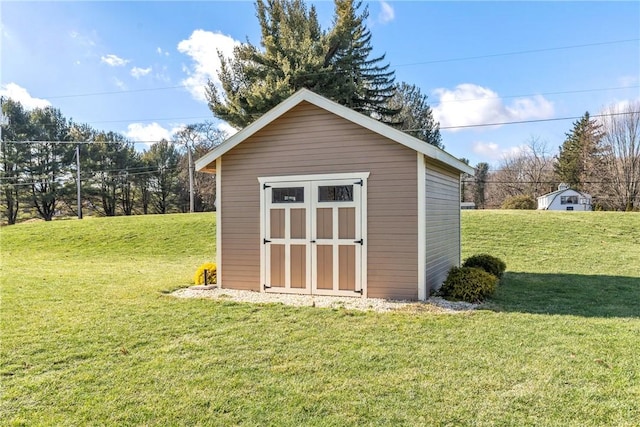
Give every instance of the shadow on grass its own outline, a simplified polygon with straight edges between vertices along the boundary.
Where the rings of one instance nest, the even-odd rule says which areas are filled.
[[[572,315],[590,317],[640,317],[640,277],[598,276],[567,274],[554,274],[507,272],[504,277],[498,290],[492,299],[487,304],[487,308],[497,311],[508,312],[521,312],[526,313]]]

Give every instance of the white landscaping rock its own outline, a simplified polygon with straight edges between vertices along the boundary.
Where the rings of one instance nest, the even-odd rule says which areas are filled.
[[[340,308],[366,311],[387,312],[396,310],[417,311],[427,311],[457,313],[476,309],[479,305],[462,302],[454,302],[445,300],[439,297],[432,297],[425,303],[420,302],[400,301],[372,298],[325,296],[270,293],[217,288],[205,289],[193,287],[176,290],[171,295],[180,298],[203,298],[227,300],[238,302],[261,303],[280,303],[293,306],[304,306],[330,308]]]

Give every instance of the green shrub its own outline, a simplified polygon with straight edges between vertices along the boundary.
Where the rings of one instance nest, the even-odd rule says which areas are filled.
[[[495,276],[479,268],[467,267],[452,267],[448,274],[447,278],[440,289],[440,294],[446,298],[456,300],[460,300],[472,303],[482,301],[496,290],[499,279]]]
[[[215,263],[205,263],[199,267],[194,276],[193,280],[196,285],[211,285],[217,283],[217,267]],[[204,271],[207,270],[207,274],[206,283],[205,282]]]
[[[517,196],[513,196],[508,198],[502,203],[501,208],[504,209],[513,209],[530,210],[534,210],[537,208],[537,204],[533,197],[526,195],[519,195]]]
[[[500,259],[496,257],[486,254],[478,254],[470,257],[465,260],[462,266],[465,267],[472,267],[479,268],[499,278],[501,278],[506,269],[506,263]]]

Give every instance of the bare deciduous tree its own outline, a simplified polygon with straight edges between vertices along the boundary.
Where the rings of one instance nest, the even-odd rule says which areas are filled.
[[[496,172],[492,174],[491,180],[494,184],[492,198],[494,199],[492,204],[501,204],[505,198],[521,195],[527,195],[535,198],[555,189],[553,158],[549,151],[547,142],[532,136],[527,142],[526,146],[518,154],[505,157]]]
[[[191,162],[191,168],[196,159],[203,156],[212,149],[224,141],[227,135],[224,131],[220,130],[216,124],[210,121],[204,121],[206,122],[189,125],[177,132],[174,136],[175,140],[184,145],[187,152],[192,151]],[[215,200],[216,196],[215,187],[215,176],[208,173],[195,172],[193,176],[193,186],[194,212],[215,210]],[[181,184],[179,194],[181,209],[183,211],[189,211],[190,196],[189,195],[189,155],[182,157],[180,161],[180,168],[179,179]]]
[[[603,125],[604,135],[602,142],[603,156],[605,167],[603,185],[608,195],[608,200],[602,200],[610,208],[622,210],[632,210],[640,208],[640,102],[633,102],[624,107],[610,106],[606,111],[604,116],[600,119]]]

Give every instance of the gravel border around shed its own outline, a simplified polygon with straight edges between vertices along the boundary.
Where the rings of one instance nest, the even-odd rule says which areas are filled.
[[[267,293],[212,287],[195,287],[184,288],[174,291],[171,295],[178,298],[199,298],[225,300],[229,301],[266,304],[273,303],[279,303],[291,306],[304,306],[337,309],[346,309],[381,312],[400,311],[425,311],[437,313],[462,313],[477,309],[480,305],[463,302],[452,302],[439,297],[431,297],[426,302],[406,301],[400,301],[372,298],[346,297],[307,295]]]

